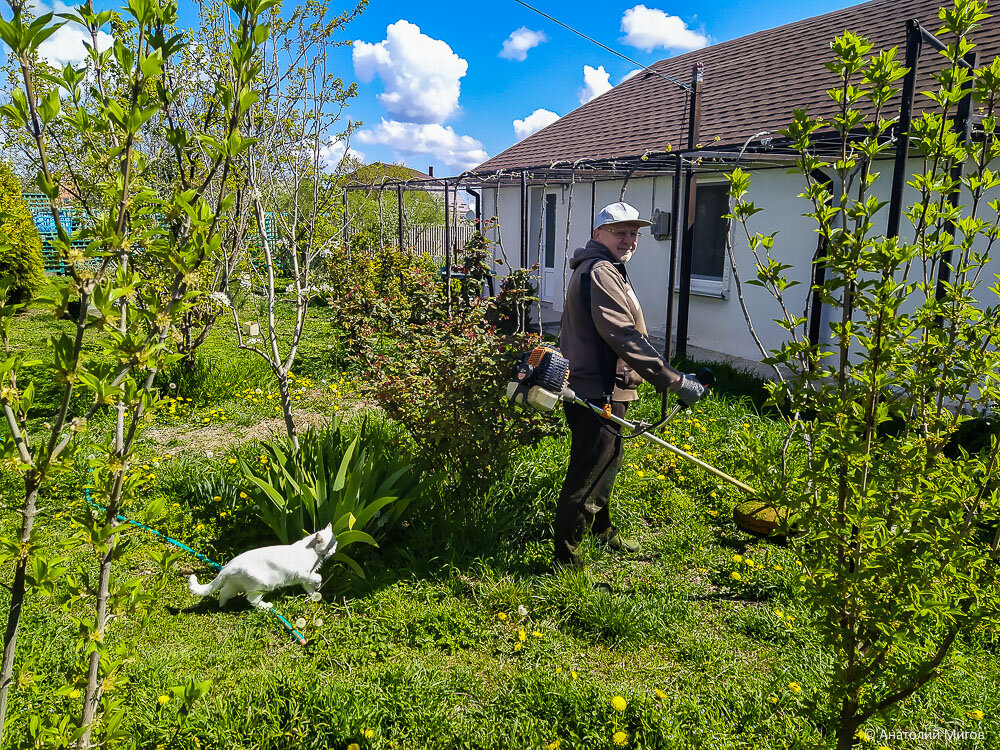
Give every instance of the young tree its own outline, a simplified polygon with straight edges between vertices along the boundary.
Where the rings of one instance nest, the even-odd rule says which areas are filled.
[[[865,721],[887,712],[941,673],[954,640],[999,611],[998,556],[1000,549],[1000,498],[996,482],[998,441],[982,454],[956,460],[949,444],[960,424],[988,409],[998,396],[1000,313],[989,267],[999,234],[996,199],[984,213],[988,193],[1000,184],[992,165],[1000,153],[996,131],[1000,60],[970,71],[961,60],[974,47],[967,37],[986,15],[978,0],[959,0],[939,13],[947,43],[945,68],[934,75],[938,88],[925,94],[937,107],[914,120],[909,134],[917,154],[908,184],[920,195],[905,212],[910,227],[898,237],[878,231],[885,202],[874,192],[879,176],[875,163],[892,149],[886,108],[904,71],[892,49],[869,56],[872,44],[849,32],[834,40],[831,67],[841,82],[830,94],[840,109],[828,122],[798,110],[786,134],[798,152],[812,218],[825,244],[826,279],[811,286],[835,313],[830,348],[809,343],[806,316],[793,313],[787,266],[776,257],[776,236],[746,231],[756,262],[756,280],[779,303],[787,339],[768,359],[790,375],[773,385],[773,397],[789,420],[789,451],[780,493],[801,530],[792,543],[802,565],[800,596],[814,609],[816,625],[833,656],[822,713],[832,722],[838,750],[852,748]],[[978,136],[966,141],[951,128],[958,102],[969,92],[982,114]],[[747,198],[750,176],[738,169],[730,176],[734,218],[745,226],[758,209]],[[837,133],[838,154],[823,159],[820,134],[830,129]],[[828,182],[816,179],[822,171],[834,177]]]
[[[121,502],[135,491],[136,475],[130,470],[138,427],[158,399],[151,385],[157,371],[176,356],[168,353],[176,323],[198,298],[197,281],[205,263],[219,247],[221,218],[234,202],[226,181],[235,160],[249,145],[241,133],[247,113],[257,97],[260,46],[269,34],[262,17],[277,0],[230,0],[226,13],[231,22],[224,46],[225,62],[214,81],[215,113],[196,131],[177,126],[178,94],[166,85],[165,72],[185,44],[174,30],[178,9],[175,0],[132,0],[124,10],[134,34],[98,52],[98,36],[113,14],[95,11],[90,0],[65,16],[85,29],[92,41],[85,67],[66,66],[55,74],[38,63],[38,47],[63,24],[48,13],[31,20],[22,2],[9,0],[13,18],[0,22],[0,37],[20,71],[21,83],[0,113],[29,137],[39,190],[48,198],[58,234],[54,245],[70,270],[71,281],[47,308],[57,320],[67,311],[70,294],[79,294],[80,308],[71,331],[51,339],[52,361],[32,363],[16,350],[0,364],[0,400],[6,433],[0,443],[0,459],[24,478],[20,534],[2,545],[15,569],[0,672],[0,742],[10,686],[21,611],[29,588],[52,587],[57,567],[45,554],[34,525],[40,488],[58,471],[67,469],[74,448],[86,440],[93,452],[89,485],[104,511],[95,517],[88,510],[78,518],[85,540],[97,554],[98,577],[92,585],[86,575],[70,576],[60,582],[94,598],[95,615],[79,619],[84,676],[81,715],[67,740],[88,748],[97,713],[111,711],[114,704],[102,701],[102,685],[113,657],[105,644],[105,634],[119,608],[139,599],[140,582],[112,577],[113,562],[123,553],[118,515]],[[54,376],[62,388],[58,404],[42,432],[29,428],[27,414],[34,400],[34,383]],[[154,129],[162,130],[178,169],[168,186],[156,180],[145,147]],[[87,219],[82,229],[69,233],[56,206],[62,190],[71,190],[80,200]],[[53,146],[54,134],[71,132],[76,146],[95,154],[84,170],[61,146]],[[89,419],[109,408],[115,414],[109,435],[87,434]],[[146,284],[138,269],[151,262],[167,270],[162,286]],[[99,356],[86,354],[84,339],[96,337],[104,350]],[[92,400],[78,414],[73,411],[80,389],[91,392]],[[103,726],[108,734],[117,723],[106,716]],[[0,305],[0,318],[8,318],[14,309]]]
[[[240,311],[232,303],[233,291],[226,289],[240,348],[254,352],[267,361],[277,381],[284,421],[289,440],[299,450],[289,382],[307,318],[309,298],[314,294],[314,279],[318,261],[341,243],[340,233],[327,219],[341,203],[342,190],[335,177],[340,167],[328,164],[325,156],[331,140],[344,144],[344,156],[353,124],[336,133],[344,107],[356,92],[356,84],[346,84],[329,69],[329,49],[349,42],[335,40],[346,24],[364,9],[367,0],[362,0],[353,10],[330,18],[326,5],[309,3],[296,7],[287,18],[272,17],[270,38],[261,55],[261,95],[250,108],[247,132],[252,138],[239,163],[240,201],[251,218],[251,230],[241,247],[246,266],[239,282],[263,300],[253,312],[263,340],[244,334]],[[283,330],[276,307],[283,290],[293,296],[294,316],[290,331]],[[284,290],[279,287],[278,277],[283,271],[292,281]]]
[[[44,282],[44,265],[40,239],[30,212],[21,195],[20,183],[8,166],[0,162],[0,238],[0,277],[9,276],[13,282],[8,294],[10,304],[29,302]]]

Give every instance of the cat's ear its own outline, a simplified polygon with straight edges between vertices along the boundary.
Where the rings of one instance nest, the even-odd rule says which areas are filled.
[[[327,526],[323,529],[324,531],[332,533],[332,522],[327,524]]]

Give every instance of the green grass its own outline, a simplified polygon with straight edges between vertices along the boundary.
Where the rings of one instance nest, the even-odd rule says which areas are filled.
[[[644,546],[639,556],[621,558],[588,540],[585,573],[551,572],[551,523],[568,453],[567,433],[521,450],[504,476],[479,494],[457,497],[446,486],[435,489],[392,542],[362,558],[367,580],[351,581],[341,569],[328,569],[323,602],[312,603],[298,590],[270,595],[284,617],[306,619],[307,647],[297,647],[274,617],[239,604],[224,610],[188,595],[185,577],[192,569],[205,581],[212,571],[188,555],[175,562],[163,593],[144,617],[114,621],[109,642],[135,648],[110,692],[126,709],[128,737],[119,747],[248,748],[542,748],[612,748],[614,732],[625,731],[629,748],[710,748],[748,750],[823,747],[823,729],[800,718],[829,667],[829,656],[810,628],[810,613],[797,601],[795,565],[789,550],[745,534],[731,522],[731,508],[745,497],[739,490],[646,441],[629,441],[612,511],[620,527]],[[196,371],[160,384],[186,399],[143,428],[144,489],[127,510],[140,515],[144,504],[160,496],[167,502],[160,528],[220,561],[267,540],[267,531],[240,500],[235,456],[256,457],[255,440],[239,443],[263,420],[274,419],[273,378],[260,362],[232,350],[232,332],[223,324],[210,337]],[[669,422],[662,437],[766,492],[780,493],[781,427],[759,410],[759,384],[734,374],[732,384]],[[958,644],[943,677],[881,721],[894,730],[984,730],[987,738],[955,747],[996,748],[1000,702],[995,689],[1000,638],[994,625],[987,625]],[[4,748],[26,748],[29,717],[79,711],[78,701],[55,693],[74,679],[73,623],[44,597],[34,595],[25,608]],[[357,376],[344,373],[345,356],[323,358],[332,329],[328,311],[319,308],[307,342],[310,354],[297,386],[299,411],[325,416],[352,409]],[[81,473],[70,472],[44,491],[38,538],[52,548],[71,531],[71,513],[82,511]],[[120,569],[153,582],[164,545],[137,529]],[[157,698],[189,679],[212,681],[211,689],[182,724],[174,698],[162,705]],[[36,326],[36,316],[16,320],[13,341],[36,353],[57,326]],[[18,481],[10,472],[0,475],[5,535],[15,527]],[[656,395],[646,388],[629,415],[651,420],[660,412]],[[92,555],[77,550],[75,564],[94,570]],[[154,440],[156,430],[172,430],[172,445]],[[932,744],[886,742],[889,747],[936,747]],[[628,702],[621,714],[610,703],[616,695]],[[981,724],[965,714],[978,709],[986,714]],[[6,611],[6,593],[0,588],[0,611]],[[215,434],[218,445],[198,440]]]

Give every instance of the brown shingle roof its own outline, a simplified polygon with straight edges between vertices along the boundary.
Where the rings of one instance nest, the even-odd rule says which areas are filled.
[[[704,66],[700,143],[737,146],[759,131],[775,131],[788,125],[793,108],[807,107],[813,115],[831,115],[835,106],[825,92],[835,84],[835,77],[823,64],[831,60],[830,41],[847,29],[866,37],[874,44],[872,52],[898,45],[900,63],[905,59],[905,22],[914,17],[928,30],[936,33],[940,25],[936,12],[945,0],[872,0],[866,3],[760,32],[655,63],[652,69],[684,82],[690,81],[692,66],[700,61]],[[621,158],[686,146],[686,93],[660,77],[645,71],[636,75],[477,167],[481,171],[539,166],[565,160]],[[973,33],[981,65],[1000,54],[1000,16],[993,16]],[[916,91],[928,89],[927,69],[938,66],[936,52],[924,44]]]

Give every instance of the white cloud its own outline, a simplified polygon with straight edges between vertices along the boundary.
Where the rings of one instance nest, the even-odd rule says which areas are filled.
[[[331,138],[327,143],[320,147],[320,154],[319,152],[320,163],[323,169],[330,172],[337,170],[341,163],[345,155],[345,150],[347,155],[364,163],[365,159],[364,154],[348,146],[341,140]]]
[[[387,120],[383,118],[378,126],[357,132],[355,138],[363,144],[388,146],[401,155],[412,157],[430,155],[434,161],[459,171],[470,169],[488,159],[488,154],[482,147],[482,143],[470,136],[457,134],[451,127],[433,123],[422,124]]]
[[[543,108],[539,108],[523,119],[516,119],[512,122],[516,137],[516,140],[520,141],[559,119],[559,115],[553,112]]]
[[[600,66],[596,69],[586,64],[583,69],[584,75],[584,87],[578,91],[579,100],[582,105],[611,89],[610,76],[603,66]]]
[[[499,56],[508,59],[518,61],[526,61],[527,51],[541,43],[547,41],[546,35],[540,31],[534,31],[522,26],[511,33],[509,37],[503,42],[503,46]]]
[[[639,4],[625,11],[621,23],[621,29],[626,34],[622,39],[626,44],[648,52],[658,47],[673,50],[689,51],[701,48],[707,45],[709,40],[706,36],[689,29],[683,20],[676,16],[667,15],[664,11]]]
[[[468,62],[455,54],[446,42],[434,39],[422,33],[419,27],[405,20],[400,20],[387,27],[385,40],[374,44],[358,40],[354,43],[353,60],[356,75],[364,82],[370,82],[376,74],[381,78],[385,91],[377,97],[390,114],[408,122],[427,123],[442,123],[457,110],[460,91],[460,80],[467,72]]]
[[[619,84],[633,77],[638,74],[643,72],[644,69],[633,69],[627,73],[619,80]]]
[[[61,27],[51,36],[39,45],[39,56],[50,65],[60,68],[68,63],[78,67],[89,57],[83,42],[92,44],[92,37],[83,27],[76,23],[68,22]],[[39,2],[30,3],[31,10],[36,16],[49,12],[64,13],[73,10],[70,6],[56,0],[52,9]],[[109,34],[99,30],[97,40],[98,50],[102,51],[112,47],[114,40]]]

